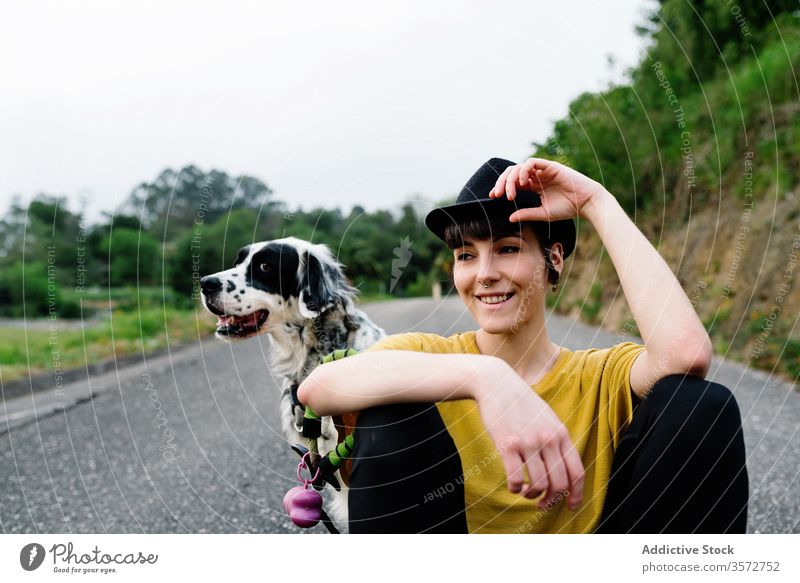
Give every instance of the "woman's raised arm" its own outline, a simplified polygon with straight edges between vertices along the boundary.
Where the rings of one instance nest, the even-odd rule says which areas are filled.
[[[631,371],[631,388],[637,395],[643,396],[657,380],[671,374],[692,374],[703,378],[709,369],[712,352],[709,336],[677,279],[662,257],[626,214],[614,196],[598,183],[573,169],[556,162],[533,157],[522,164],[509,167],[499,178],[490,196],[514,198],[518,189],[541,192],[542,207],[518,210],[509,219],[513,221],[550,221],[580,216],[589,220],[598,233],[614,264],[627,301],[646,346],[646,350],[636,360]]]

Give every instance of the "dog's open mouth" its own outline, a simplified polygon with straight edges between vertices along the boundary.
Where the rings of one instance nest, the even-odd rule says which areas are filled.
[[[241,338],[253,335],[259,332],[260,327],[266,323],[270,311],[262,309],[248,315],[244,316],[223,315],[218,318],[216,333],[221,336]]]

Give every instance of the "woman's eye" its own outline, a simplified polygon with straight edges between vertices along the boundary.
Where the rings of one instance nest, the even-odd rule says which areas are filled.
[[[456,256],[456,260],[459,261],[464,261],[468,260],[471,256],[471,255],[467,253],[462,253],[464,254],[459,254]]]
[[[501,248],[501,252],[506,253],[513,253],[519,251],[519,247],[511,246],[504,246]]]
[[[268,272],[269,270],[269,265],[266,263],[261,263],[259,267],[260,271],[264,272]]]

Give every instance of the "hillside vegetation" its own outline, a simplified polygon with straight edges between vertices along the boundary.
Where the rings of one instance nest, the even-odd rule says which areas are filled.
[[[615,195],[674,270],[713,338],[717,353],[797,378],[800,373],[800,331],[796,323],[800,306],[800,191],[798,187],[800,175],[800,27],[796,3],[664,2],[644,33],[649,45],[638,67],[630,73],[631,83],[601,92],[583,94],[570,104],[569,115],[555,123],[551,137],[536,146],[535,155],[557,159],[599,180]],[[578,250],[569,268],[569,280],[555,308],[625,333],[637,333],[611,263],[590,225],[582,225]]]

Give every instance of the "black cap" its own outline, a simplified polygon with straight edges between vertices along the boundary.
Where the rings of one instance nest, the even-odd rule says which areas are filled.
[[[517,195],[513,201],[505,197],[493,199],[488,196],[503,171],[516,163],[499,158],[493,158],[482,165],[469,180],[461,191],[454,205],[434,209],[428,213],[425,220],[426,226],[438,237],[444,241],[444,234],[447,226],[451,224],[460,224],[471,218],[484,218],[503,217],[507,220],[515,211],[526,208],[533,208],[541,206],[541,199],[539,193],[528,191],[517,191]],[[574,251],[576,239],[576,229],[573,219],[568,219],[546,223],[549,227],[550,241],[559,242],[564,246],[564,259]]]

